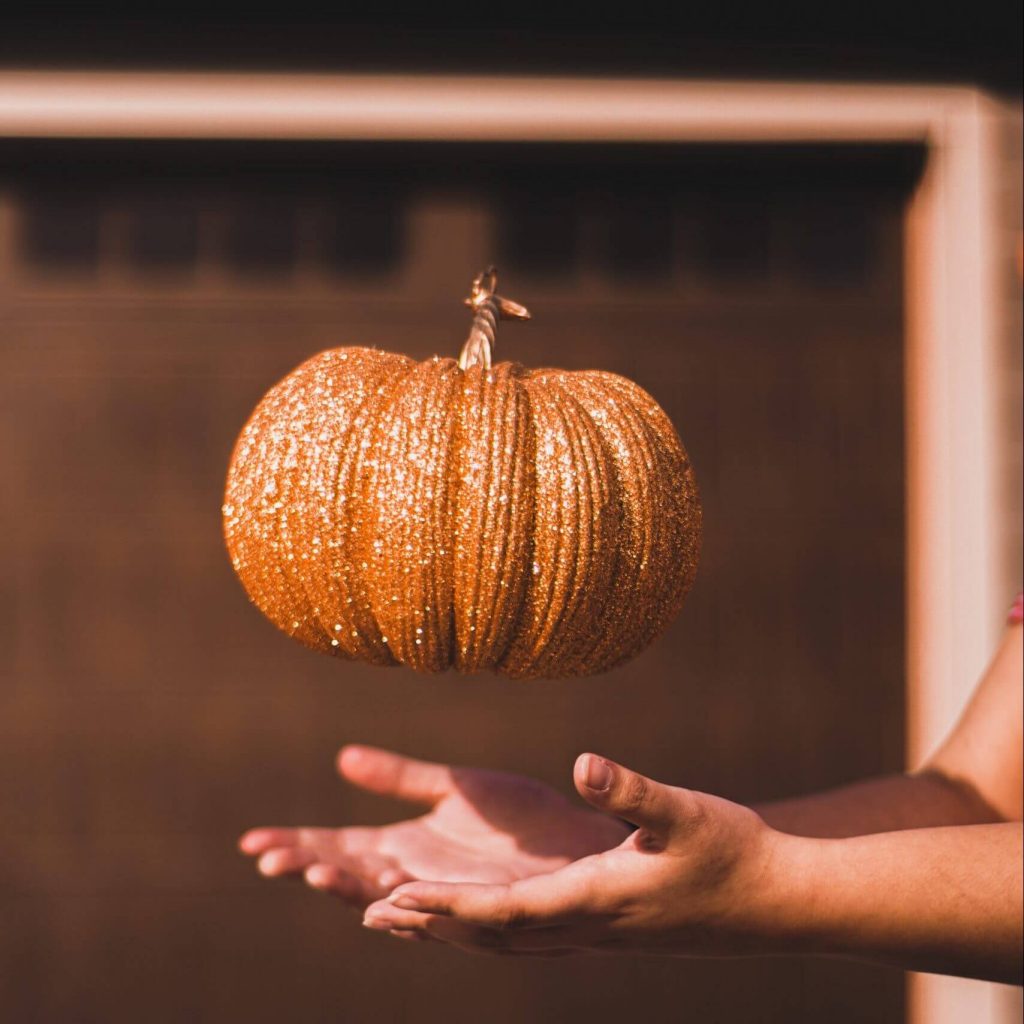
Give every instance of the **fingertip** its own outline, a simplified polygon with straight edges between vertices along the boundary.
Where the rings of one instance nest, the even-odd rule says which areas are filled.
[[[348,773],[349,769],[358,767],[358,765],[364,761],[367,748],[359,744],[345,744],[338,752],[336,759],[336,764],[338,769],[343,775]]]
[[[307,884],[313,888],[320,890],[326,890],[330,888],[335,877],[334,872],[328,865],[318,864],[314,864],[307,868],[304,873],[304,878]]]
[[[341,776],[359,785],[363,785],[376,776],[388,765],[387,756],[389,752],[371,746],[360,744],[349,744],[341,748],[336,759],[336,769]]]
[[[266,832],[261,829],[250,829],[241,836],[238,841],[238,847],[240,851],[248,855],[253,855],[261,852],[266,844]]]
[[[409,875],[404,871],[397,869],[389,869],[382,872],[377,879],[377,884],[383,889],[390,892],[403,883],[409,881]]]
[[[584,796],[602,795],[609,792],[615,777],[615,770],[612,762],[598,755],[589,752],[582,754],[578,757],[574,766],[574,781],[579,792]]]
[[[407,875],[400,885],[395,886],[390,896],[398,894],[405,896],[413,896],[433,891],[440,887],[442,890],[447,883],[441,882],[422,882],[417,879],[411,879]]]
[[[425,905],[422,897],[408,886],[402,886],[391,892],[385,899],[386,903],[403,910],[416,911],[423,910]]]
[[[366,923],[369,921],[379,921],[388,918],[393,913],[393,909],[389,904],[387,900],[378,900],[371,903],[364,908],[363,917],[363,924],[371,928],[373,926]]]
[[[258,870],[267,877],[274,877],[301,873],[314,859],[311,852],[294,848],[285,848],[275,847],[262,854],[258,861]]]
[[[399,886],[386,898],[384,902],[402,910],[443,915],[451,915],[452,889],[445,883],[422,883],[414,882]]]
[[[394,903],[396,899],[402,896],[411,896],[415,894],[417,883],[413,882],[406,882],[394,888],[392,892],[387,896],[385,902]]]
[[[370,901],[359,881],[340,869],[328,864],[312,864],[303,871],[303,878],[307,886],[317,891],[337,897],[356,910],[364,910]]]

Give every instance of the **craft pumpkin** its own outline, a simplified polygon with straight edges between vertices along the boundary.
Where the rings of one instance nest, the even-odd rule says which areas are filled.
[[[528,370],[515,363],[490,364],[497,318],[528,318],[527,310],[494,294],[494,271],[478,276],[468,303],[474,310],[473,326],[459,361],[438,357],[418,363],[402,355],[358,347],[329,350],[306,361],[268,392],[241,433],[230,462],[223,510],[226,541],[235,568],[251,599],[278,627],[312,649],[382,665],[400,663],[425,672],[491,670],[510,677],[565,677],[601,672],[641,651],[674,618],[696,573],[702,512],[689,460],[667,416],[645,391],[622,376],[600,371]]]

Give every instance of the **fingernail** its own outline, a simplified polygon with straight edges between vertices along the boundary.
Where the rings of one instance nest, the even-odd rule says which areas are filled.
[[[588,788],[602,792],[609,789],[613,778],[613,773],[609,764],[601,759],[592,755],[588,755],[584,775],[585,783]]]
[[[414,896],[407,894],[398,894],[388,898],[389,902],[393,905],[401,909],[412,910],[419,910],[422,904]]]
[[[362,923],[364,927],[375,930],[390,930],[393,924],[385,918],[377,916],[365,916]]]

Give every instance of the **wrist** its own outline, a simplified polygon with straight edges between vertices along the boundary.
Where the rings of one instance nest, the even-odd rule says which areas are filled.
[[[824,848],[830,841],[790,835],[765,826],[759,869],[745,900],[751,952],[766,954],[797,954],[819,949],[820,930],[824,922],[823,906],[827,883]]]

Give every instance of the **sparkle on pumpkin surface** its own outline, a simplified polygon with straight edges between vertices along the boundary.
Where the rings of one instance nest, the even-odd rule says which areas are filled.
[[[642,649],[673,615],[695,572],[700,513],[689,464],[670,423],[646,392],[622,378],[599,372],[524,371],[506,363],[463,371],[439,357],[421,364],[376,349],[329,351],[308,361],[269,392],[242,431],[232,462],[222,513],[233,564],[255,604],[304,644],[383,664],[401,662],[424,670],[489,668],[513,676],[583,674],[600,670]]]

